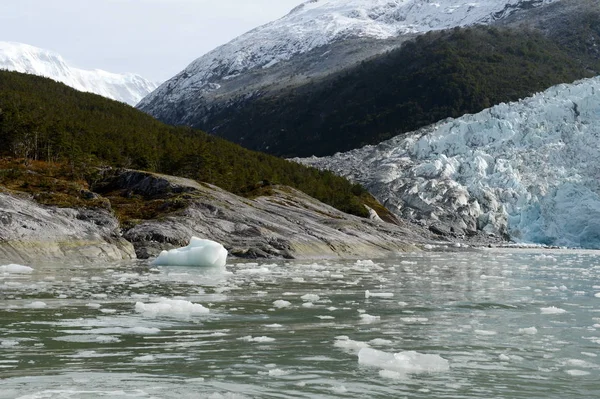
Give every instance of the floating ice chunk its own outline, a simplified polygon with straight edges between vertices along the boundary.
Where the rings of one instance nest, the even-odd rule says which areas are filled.
[[[310,308],[314,307],[314,303],[310,302],[305,302],[301,305],[303,306],[301,307]]]
[[[537,334],[538,331],[536,327],[531,327],[527,328],[521,328],[518,330],[520,334],[534,335]]]
[[[24,306],[27,308],[34,309],[41,309],[47,307],[47,304],[44,302],[39,301],[35,301]]]
[[[598,294],[597,292],[594,296],[597,298],[600,298],[600,292]]]
[[[497,335],[497,332],[492,330],[478,330],[480,329],[473,331],[476,333],[474,334],[488,336]]]
[[[221,268],[225,266],[228,253],[226,249],[220,244],[214,241],[192,237],[188,246],[168,251],[162,251],[158,258],[153,261],[151,265],[166,266],[190,266],[213,267],[219,267]]]
[[[370,342],[369,340],[369,344],[379,346],[388,346],[393,344],[394,343],[390,340],[378,338],[374,339],[373,338]]]
[[[34,269],[30,267],[17,264],[7,264],[9,265],[4,265],[0,266],[0,272],[10,274],[27,274],[31,273],[35,270]]]
[[[509,356],[505,354],[501,354],[498,356],[499,360],[504,361],[509,361],[511,360]]]
[[[400,373],[395,371],[387,370],[379,370],[379,375],[384,378],[395,379],[404,379],[406,376],[406,374]]]
[[[270,268],[264,267],[259,267],[261,268],[256,268],[242,269],[237,271],[237,274],[245,274],[249,275],[258,274],[270,274],[271,272]]]
[[[566,373],[572,376],[586,376],[590,374],[590,372],[581,370],[571,369],[569,370],[565,370]]]
[[[544,314],[563,314],[567,312],[566,310],[552,306],[550,307],[541,308],[541,313]]]
[[[302,300],[306,302],[314,302],[319,301],[320,297],[319,295],[313,294],[306,294],[301,297]]]
[[[292,305],[291,302],[283,300],[277,300],[273,302],[273,306],[277,308],[286,308],[291,306]]]
[[[146,304],[138,301],[135,305],[136,311],[150,317],[155,317],[159,316],[177,318],[185,318],[196,315],[202,315],[210,313],[209,309],[200,304],[196,304],[185,300],[176,300],[163,298],[159,302]]]
[[[355,265],[360,266],[372,266],[376,264],[371,260],[359,260],[357,261],[356,261]]]
[[[143,356],[135,357],[133,359],[134,362],[146,363],[144,362],[151,362],[155,361],[155,357],[152,355],[147,355]]]
[[[288,371],[276,368],[274,369],[269,370],[268,375],[273,377],[284,376],[289,374],[290,372]]]
[[[391,298],[395,295],[392,293],[383,292],[373,293],[368,290],[366,290],[365,293],[365,298],[367,299],[371,297],[386,298]]]
[[[370,315],[365,313],[365,314],[360,314],[361,322],[364,323],[368,324],[378,322],[380,321],[380,316],[376,316]]]
[[[424,317],[402,317],[400,320],[406,323],[424,323],[429,321],[429,319]]]
[[[393,354],[369,348],[363,348],[358,352],[359,364],[375,367],[385,370],[407,373],[418,373],[443,372],[449,370],[449,362],[438,355],[428,354],[422,354],[414,351],[402,352]]]
[[[275,339],[270,337],[265,336],[255,337],[249,336],[245,336],[237,339],[248,342],[265,343],[270,343],[275,341]]]
[[[337,336],[334,345],[335,347],[351,351],[356,352],[364,348],[368,348],[371,346],[366,342],[352,340],[347,336]]]

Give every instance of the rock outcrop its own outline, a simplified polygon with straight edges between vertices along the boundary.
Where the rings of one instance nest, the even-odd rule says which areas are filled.
[[[96,182],[89,193],[97,198],[103,194],[105,203],[111,200],[113,209],[97,208],[62,208],[40,205],[23,193],[0,192],[0,262],[29,263],[63,260],[85,264],[99,260],[112,261],[127,259],[156,257],[162,250],[185,246],[192,235],[221,242],[232,256],[248,258],[335,258],[384,257],[398,252],[411,251],[432,243],[433,234],[419,226],[383,222],[372,209],[370,219],[350,215],[324,204],[301,192],[286,186],[265,186],[262,195],[249,199],[232,194],[215,186],[183,178],[130,170],[110,170],[106,171],[103,178]],[[156,216],[148,219],[136,219],[120,225],[116,215],[129,200],[131,206],[159,203]]]
[[[0,261],[27,263],[38,261],[54,261],[67,258],[84,263],[101,260],[111,261],[136,258],[133,246],[121,236],[117,219],[106,209],[78,209],[49,207],[41,205],[26,197],[0,192]]]
[[[348,215],[318,201],[292,188],[280,186],[269,186],[269,194],[252,199],[236,196],[217,187],[187,179],[135,171],[126,171],[118,174],[112,181],[106,182],[112,190],[119,189],[128,195],[140,195],[146,198],[175,197],[187,203],[183,209],[156,219],[144,221],[124,232],[124,237],[135,246],[138,257],[143,258],[155,256],[162,250],[186,245],[192,235],[221,242],[233,256],[252,258],[330,258],[379,257],[414,249],[429,242],[428,233],[423,229],[419,235],[413,226],[402,226]]]

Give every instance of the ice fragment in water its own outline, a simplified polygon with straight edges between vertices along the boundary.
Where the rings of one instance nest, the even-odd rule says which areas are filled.
[[[365,298],[367,299],[371,297],[386,298],[391,298],[395,295],[392,293],[383,292],[375,293],[371,292],[368,290],[366,290],[365,293]]]
[[[30,267],[16,264],[11,264],[7,265],[4,265],[0,266],[0,272],[10,274],[27,274],[32,273],[34,269]]]
[[[283,300],[277,300],[273,302],[273,306],[274,306],[277,308],[286,308],[291,306],[291,302]]]
[[[186,318],[195,315],[207,314],[211,311],[200,304],[195,304],[191,302],[183,300],[161,299],[159,302],[146,304],[138,301],[135,306],[135,310],[139,313],[152,317],[162,316],[176,318]]]
[[[544,314],[561,314],[566,313],[566,310],[552,306],[550,307],[541,308],[541,313]]]
[[[225,267],[228,251],[222,245],[214,241],[192,237],[188,246],[168,251],[162,251],[158,258],[152,262],[152,265],[163,266],[189,266],[212,267]]]
[[[423,354],[413,351],[402,352],[393,354],[369,348],[363,348],[358,352],[359,364],[375,367],[385,370],[408,373],[417,373],[440,372],[449,371],[449,362],[438,355],[428,354]]]

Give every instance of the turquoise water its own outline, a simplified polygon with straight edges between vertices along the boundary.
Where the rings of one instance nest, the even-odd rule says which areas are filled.
[[[35,270],[22,274],[0,270],[0,398],[420,398],[600,398],[600,252],[518,250],[455,253],[407,254],[384,260],[298,262],[294,261],[230,262],[224,271],[169,267],[153,268],[145,262],[92,265],[29,265]]]

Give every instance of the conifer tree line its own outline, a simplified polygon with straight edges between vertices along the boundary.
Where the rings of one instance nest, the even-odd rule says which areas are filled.
[[[269,155],[248,150],[232,143],[191,128],[168,126],[127,105],[93,94],[79,92],[63,84],[45,78],[14,72],[0,71],[0,156],[69,163],[75,171],[84,171],[89,168],[104,166],[130,168],[181,176],[213,184],[236,194],[249,195],[259,187],[271,184],[288,185],[348,213],[364,216],[369,215],[362,202],[373,200],[363,188],[331,173],[310,168]]]

